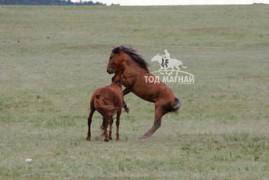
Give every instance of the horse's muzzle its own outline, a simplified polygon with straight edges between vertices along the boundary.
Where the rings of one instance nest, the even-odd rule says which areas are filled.
[[[107,73],[112,74],[114,73],[114,70],[110,68],[107,68]]]

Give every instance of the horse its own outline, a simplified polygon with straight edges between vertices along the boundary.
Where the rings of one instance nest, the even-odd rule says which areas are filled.
[[[120,73],[118,73],[112,78],[112,82],[110,85],[97,89],[96,89],[91,98],[90,105],[90,112],[88,118],[88,127],[87,140],[91,140],[91,127],[92,119],[93,115],[96,110],[103,116],[103,122],[101,128],[104,130],[103,135],[105,136],[104,141],[107,141],[112,140],[112,132],[113,116],[116,111],[117,116],[116,117],[116,139],[119,140],[119,131],[120,119],[122,108],[123,106],[126,112],[130,111],[129,110],[126,104],[123,99],[123,94],[121,81],[121,77]],[[108,131],[108,127],[109,125],[109,129]]]
[[[151,60],[151,62],[155,62],[156,61],[158,62],[160,66],[159,73],[162,74],[163,74],[162,71],[165,71],[166,74],[171,75],[175,70],[178,73],[180,70],[180,66],[185,69],[186,68],[188,67],[184,66],[183,65],[183,64],[181,60],[174,59],[170,58],[165,58],[162,56],[158,54],[154,56]],[[170,74],[169,72],[170,70]]]
[[[149,72],[147,63],[134,49],[124,46],[119,46],[112,49],[109,59],[107,67],[107,73],[111,74],[115,73],[115,68],[121,66],[121,74],[122,84],[126,87],[123,91],[124,96],[125,95],[132,92],[139,97],[147,101],[151,102],[155,104],[155,110],[154,121],[153,126],[140,138],[149,138],[154,134],[156,130],[160,128],[162,116],[170,112],[175,112],[179,109],[181,105],[179,99],[175,97],[173,92],[167,85],[162,82],[156,83],[147,82],[145,76],[152,79],[156,78]]]

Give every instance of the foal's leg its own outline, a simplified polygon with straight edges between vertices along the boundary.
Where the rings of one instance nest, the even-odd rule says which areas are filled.
[[[102,125],[99,127],[103,130],[104,130],[105,122],[106,122],[105,117],[104,115],[103,118]]]
[[[109,116],[107,116],[103,119],[105,120],[104,125],[104,134],[105,138],[104,141],[109,141],[108,134],[108,130],[109,120]]]
[[[87,138],[85,139],[90,140],[91,140],[91,127],[92,117],[95,111],[95,109],[91,109],[90,114],[89,112],[88,123],[88,131]]]
[[[155,107],[155,117],[153,127],[152,125],[151,129],[150,129],[140,138],[148,138],[152,136],[159,127],[160,129],[161,123],[161,119],[164,114],[165,114],[161,107]]]
[[[111,116],[109,120],[109,124],[108,122],[109,126],[109,140],[112,140],[112,130],[113,120],[113,116]]]
[[[119,140],[119,130],[120,120],[121,112],[121,108],[118,112],[117,110],[117,114],[116,125],[116,140]]]

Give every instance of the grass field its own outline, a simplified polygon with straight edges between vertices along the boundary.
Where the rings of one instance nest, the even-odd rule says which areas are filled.
[[[0,160],[0,179],[76,179],[80,178],[91,179],[106,179],[110,178],[123,179],[269,179],[269,61],[269,23],[268,5],[252,5],[250,6],[189,6],[167,7],[50,7],[0,6]],[[129,44],[145,57],[149,64],[152,57],[166,49],[171,53],[171,57],[182,60],[184,65],[188,66],[188,72],[195,74],[195,84],[185,85],[174,83],[168,84],[183,104],[178,114],[167,114],[162,121],[162,126],[151,139],[138,140],[153,124],[153,105],[140,99],[132,94],[124,97],[130,109],[130,114],[122,113],[120,141],[113,140],[108,143],[100,141],[86,141],[88,108],[90,96],[95,89],[110,83],[111,75],[106,74],[106,67],[111,48],[123,44]],[[93,123],[93,137],[100,134],[101,117],[96,112]],[[156,70],[159,65],[151,63],[150,70]],[[33,160],[27,163],[27,158]]]

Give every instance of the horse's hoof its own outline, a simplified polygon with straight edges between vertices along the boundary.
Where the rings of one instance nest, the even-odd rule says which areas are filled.
[[[91,141],[91,137],[87,137],[86,140]]]
[[[104,139],[105,142],[108,142],[110,140],[108,139]]]

